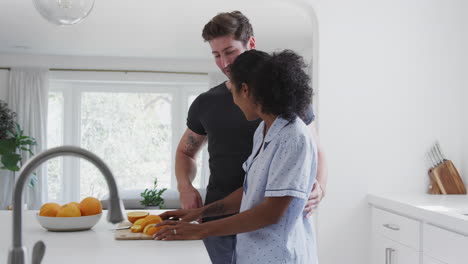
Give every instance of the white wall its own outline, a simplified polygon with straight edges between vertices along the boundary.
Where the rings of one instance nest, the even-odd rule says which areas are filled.
[[[462,67],[461,69],[464,76],[462,89],[463,93],[460,99],[463,107],[462,109],[465,114],[463,119],[460,121],[462,125],[462,145],[461,154],[463,158],[461,162],[461,168],[466,184],[468,181],[468,113],[468,103],[466,103],[468,96],[468,49],[465,48],[461,57],[463,61]],[[468,47],[468,17],[466,14],[468,11],[468,1],[463,1],[463,8],[460,9],[460,12],[465,12],[462,18],[463,28],[461,33],[463,38],[461,46]]]
[[[466,156],[462,156],[461,146],[464,126],[467,107],[463,107],[461,98],[466,98],[466,79],[462,79],[462,53],[466,55],[466,43],[462,44],[462,34],[466,34],[466,25],[461,22],[468,10],[462,11],[461,0],[440,1],[436,0],[389,0],[385,1],[359,0],[352,1],[344,0],[311,1],[318,17],[320,50],[319,55],[319,78],[320,134],[329,160],[329,174],[328,195],[321,206],[318,222],[319,255],[321,263],[330,264],[350,263],[355,264],[368,263],[369,213],[365,198],[368,192],[425,193],[428,180],[426,172],[428,168],[424,155],[426,150],[435,139],[440,141],[450,159],[466,174],[467,168],[460,165]]]

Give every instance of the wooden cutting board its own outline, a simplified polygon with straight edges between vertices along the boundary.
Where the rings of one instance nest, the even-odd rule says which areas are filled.
[[[437,187],[440,191],[441,194],[466,194],[466,189],[464,184],[458,172],[453,164],[450,160],[446,160],[434,168],[430,170],[431,178],[436,183]]]
[[[118,240],[153,240],[152,236],[147,235],[142,233],[134,233],[129,230],[131,229],[124,229],[120,230],[116,230],[115,233],[115,239]],[[118,225],[118,227],[125,227],[133,225],[129,222],[125,221]]]

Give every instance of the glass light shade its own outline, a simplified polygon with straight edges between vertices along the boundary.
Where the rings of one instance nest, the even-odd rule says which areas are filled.
[[[94,0],[33,0],[34,5],[37,10],[45,19],[54,24],[61,25],[72,25],[77,23],[81,21],[86,17],[87,17],[93,8],[94,4]]]

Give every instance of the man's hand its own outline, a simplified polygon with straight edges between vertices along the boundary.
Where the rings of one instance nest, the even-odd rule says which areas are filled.
[[[203,206],[202,199],[197,189],[196,189],[192,186],[180,191],[180,199],[181,205],[183,209],[188,209],[199,208]]]
[[[310,194],[304,210],[307,214],[306,217],[311,217],[316,210],[323,197],[324,193],[322,189],[320,184],[316,181],[315,182],[312,189],[312,190]]]
[[[192,183],[195,177],[197,169],[196,166],[196,154],[200,152],[206,140],[206,136],[200,135],[187,128],[179,143],[176,151],[175,170],[176,175],[180,201],[183,209],[189,209],[202,207],[202,200],[198,191],[193,187]]]

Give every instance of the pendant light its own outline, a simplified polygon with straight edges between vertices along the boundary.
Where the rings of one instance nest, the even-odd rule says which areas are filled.
[[[72,25],[78,23],[88,16],[93,8],[94,4],[94,0],[33,0],[34,5],[38,12],[48,21],[54,24],[59,25]]]

